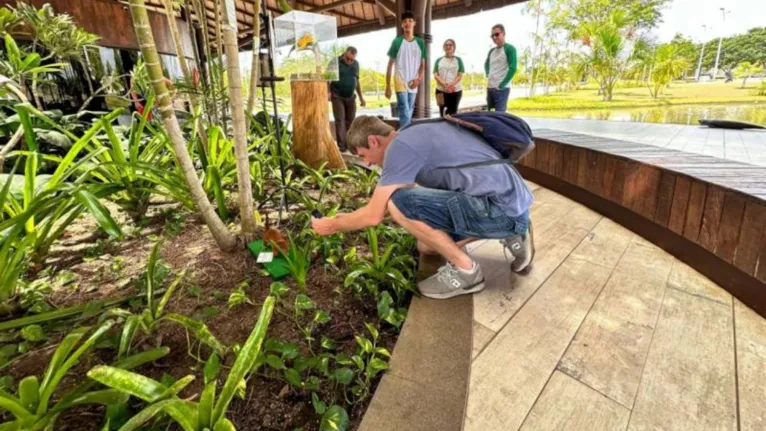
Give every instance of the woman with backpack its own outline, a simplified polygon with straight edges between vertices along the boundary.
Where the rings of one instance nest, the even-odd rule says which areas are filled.
[[[456,45],[453,39],[447,39],[444,44],[445,55],[435,61],[433,73],[437,84],[436,97],[437,103],[439,106],[441,116],[450,115],[457,113],[462,94],[461,82],[464,72],[463,60],[459,57],[455,56]]]

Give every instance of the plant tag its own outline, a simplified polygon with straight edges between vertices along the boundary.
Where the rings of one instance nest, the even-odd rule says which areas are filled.
[[[262,252],[258,254],[257,261],[259,263],[268,263],[273,261],[273,256],[274,258],[273,252],[269,251],[270,252]]]

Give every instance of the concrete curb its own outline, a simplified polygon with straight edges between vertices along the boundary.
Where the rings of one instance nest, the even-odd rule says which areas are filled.
[[[383,377],[359,427],[360,431],[398,430],[417,431],[458,431],[462,429],[468,392],[472,347],[473,295],[465,295],[447,300],[436,300],[419,297],[413,298],[406,321],[393,352],[389,370]]]

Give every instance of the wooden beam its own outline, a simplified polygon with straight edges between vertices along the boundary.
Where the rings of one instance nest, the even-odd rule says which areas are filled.
[[[376,0],[372,1],[367,1],[368,3],[371,2],[383,7],[385,9],[392,15],[396,18],[397,12],[397,7],[395,2],[390,0]]]
[[[353,15],[350,15],[340,11],[328,10],[320,13],[331,14],[336,16],[345,18],[353,20],[357,22],[364,22],[364,19]],[[297,5],[301,5],[311,7],[316,7],[316,5],[299,0],[296,0],[295,3]],[[297,10],[310,11],[309,9],[300,9],[296,8]]]
[[[375,11],[379,21],[380,25],[383,26],[385,25],[385,9],[377,0],[375,6]]]
[[[343,6],[347,4],[356,3],[361,0],[340,0],[338,1],[321,6],[308,10],[308,12],[314,13],[318,13],[331,10],[332,9]]]
[[[465,0],[465,5],[466,7],[470,7],[472,4],[472,0]]]

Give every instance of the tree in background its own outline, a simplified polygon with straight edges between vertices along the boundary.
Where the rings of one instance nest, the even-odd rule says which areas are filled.
[[[753,75],[759,73],[763,71],[763,67],[757,64],[752,64],[747,61],[739,63],[733,72],[736,78],[743,78],[742,87],[740,88],[745,88],[747,80]]]
[[[549,13],[549,27],[565,30],[571,36],[578,33],[582,26],[600,22],[607,22],[615,11],[621,11],[624,15],[624,21],[636,30],[651,29],[661,23],[662,9],[672,0],[559,0],[552,4],[552,8]]]
[[[568,40],[579,42],[585,51],[583,59],[587,62],[589,71],[599,84],[600,91],[605,101],[612,100],[613,90],[617,82],[634,64],[636,60],[634,48],[637,42],[644,38],[643,34],[661,22],[662,9],[670,0],[561,0],[554,4],[549,14],[548,28],[563,32]],[[581,70],[581,64],[576,67]]]
[[[605,21],[584,22],[573,35],[586,47],[586,57],[592,72],[599,85],[602,96],[604,101],[611,101],[613,96],[613,90],[617,82],[630,67],[634,59],[630,41],[633,31],[629,26],[626,13],[615,9]]]
[[[748,61],[753,64],[759,64],[766,67],[766,27],[757,27],[749,30],[745,33],[722,39],[722,45],[720,67],[726,69],[733,68],[740,63],[744,61]],[[713,67],[715,61],[718,39],[714,39],[705,43],[705,55],[703,59],[703,69],[709,69]]]
[[[691,64],[680,52],[681,48],[677,45],[671,43],[657,46],[650,46],[636,51],[636,55],[640,60],[644,67],[648,69],[648,75],[649,79],[646,83],[652,97],[656,99],[661,93],[663,88],[667,87],[673,80],[681,76],[684,72],[688,70]]]

